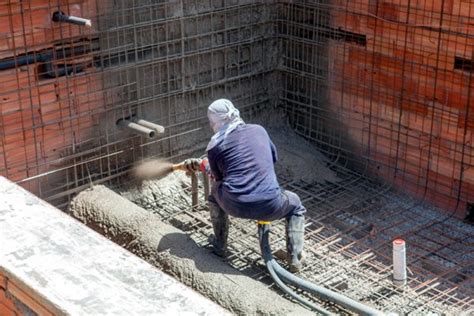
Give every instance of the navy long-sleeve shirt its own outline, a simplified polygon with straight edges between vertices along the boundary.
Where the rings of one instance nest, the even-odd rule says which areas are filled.
[[[288,210],[283,207],[284,202],[274,169],[274,164],[277,160],[277,152],[266,131],[262,126],[251,124],[241,124],[225,138],[208,151],[208,156],[211,172],[216,181],[211,193],[210,202],[217,202],[222,209],[231,215],[238,217],[263,220],[273,220],[285,216]]]

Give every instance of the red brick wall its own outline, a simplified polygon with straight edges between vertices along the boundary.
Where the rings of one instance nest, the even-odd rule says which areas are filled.
[[[389,180],[395,179],[397,186],[408,190],[419,197],[453,212],[455,208],[459,217],[465,216],[466,204],[474,202],[474,94],[468,91],[474,87],[474,78],[469,70],[455,69],[455,57],[471,60],[474,46],[474,2],[458,0],[446,0],[442,9],[442,1],[374,0],[359,0],[355,1],[333,1],[335,6],[331,13],[331,26],[366,36],[367,45],[330,40],[329,48],[331,80],[330,99],[333,107],[348,125],[348,135],[357,144],[361,154],[366,155],[378,162],[373,171]]]
[[[45,306],[37,297],[35,293],[23,287],[5,276],[0,271],[0,315],[5,316],[16,316],[35,313],[38,315],[42,315],[46,316],[50,315],[54,315],[56,311],[52,311],[49,307]],[[21,302],[24,306],[20,307],[16,302]]]
[[[97,116],[103,106],[102,80],[93,67],[88,67],[84,72],[65,77],[47,78],[44,74],[44,63],[37,63],[0,71],[0,174],[5,175],[13,181],[19,181],[60,167],[58,161],[73,145],[91,137]],[[56,23],[51,21],[52,14],[59,9],[67,14],[86,17],[96,17],[96,5],[94,0],[39,0],[37,1],[7,1],[0,4],[0,59],[4,60],[24,54],[80,45],[89,42],[97,31],[95,27],[89,28],[63,23]],[[92,58],[90,54],[81,56],[68,58],[67,63],[72,64],[80,63],[91,66]],[[35,193],[41,193],[40,183],[36,181],[29,181],[22,184]]]

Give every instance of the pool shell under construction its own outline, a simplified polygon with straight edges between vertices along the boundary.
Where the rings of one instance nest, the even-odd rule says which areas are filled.
[[[269,113],[264,121],[256,119],[259,123],[265,124],[280,156],[276,168],[281,186],[298,194],[308,211],[305,232],[306,265],[300,275],[313,282],[386,312],[420,315],[433,314],[459,315],[471,308],[473,301],[472,263],[474,255],[470,249],[473,239],[471,225],[445,214],[440,210],[423,204],[409,196],[394,192],[391,187],[366,179],[346,168],[332,163],[301,137],[294,133],[283,118]],[[163,179],[139,184],[133,181],[115,188],[120,194],[147,210],[160,216],[161,220],[182,229],[201,247],[209,249],[208,236],[213,233],[201,180],[199,192],[199,206],[192,207],[191,180],[182,172],[176,172]],[[276,285],[272,283],[261,258],[256,222],[232,218],[230,234],[230,255],[227,261],[231,266],[252,278],[259,280],[278,291]],[[408,283],[401,287],[394,285],[392,278],[392,241],[401,237],[407,242]],[[271,247],[281,264],[285,267],[286,250],[284,220],[272,222]],[[309,296],[319,304],[338,314],[351,314],[347,310]],[[311,165],[312,182],[307,181],[306,165]]]
[[[461,0],[394,1],[390,0],[323,1],[255,0],[156,1],[142,0],[47,0],[29,1],[7,0],[0,5],[0,174],[64,211],[79,193],[94,185],[103,184],[187,234],[202,248],[208,248],[207,238],[212,231],[203,193],[198,206],[192,207],[190,179],[179,173],[159,181],[135,182],[130,178],[130,168],[145,158],[165,158],[173,162],[202,155],[211,134],[206,115],[207,106],[215,99],[226,97],[238,107],[245,121],[265,125],[280,154],[276,170],[281,187],[298,193],[307,209],[306,241],[307,263],[301,275],[312,281],[384,311],[400,313],[466,315],[473,310],[474,179],[473,50],[474,3]],[[275,289],[262,264],[255,223],[232,218],[229,266]],[[407,245],[408,284],[404,287],[394,287],[392,280],[392,240],[402,237]],[[284,222],[279,220],[272,225],[271,245],[280,261],[285,255]],[[141,120],[161,126],[141,132],[124,126]],[[56,19],[60,14],[90,19],[90,25],[79,25]],[[312,297],[308,298],[340,314],[349,312]]]

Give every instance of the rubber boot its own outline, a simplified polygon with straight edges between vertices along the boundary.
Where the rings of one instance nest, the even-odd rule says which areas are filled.
[[[303,257],[304,235],[304,224],[305,220],[304,216],[300,216],[292,215],[287,221],[286,230],[287,252],[289,267],[290,272],[294,273],[299,272],[302,267],[303,263]]]
[[[209,203],[209,207],[211,220],[214,232],[214,235],[209,237],[209,241],[213,247],[213,252],[217,255],[221,257],[226,257],[227,253],[227,243],[229,228],[229,217],[218,205],[213,203]]]

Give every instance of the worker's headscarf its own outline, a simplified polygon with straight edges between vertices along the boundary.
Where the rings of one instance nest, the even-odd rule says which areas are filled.
[[[222,141],[231,132],[238,126],[245,123],[240,117],[240,113],[239,110],[235,108],[231,101],[224,99],[218,99],[212,103],[208,108],[207,114],[212,129],[215,133],[211,139],[207,147],[207,151],[211,149],[218,143]]]

